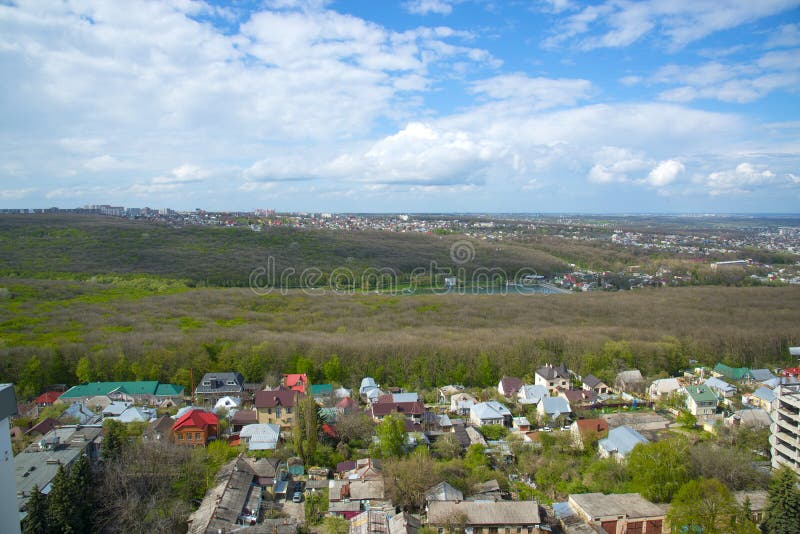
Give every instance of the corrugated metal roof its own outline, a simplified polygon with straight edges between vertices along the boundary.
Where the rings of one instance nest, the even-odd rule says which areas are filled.
[[[428,523],[435,525],[444,525],[454,517],[464,516],[467,526],[518,525],[522,526],[531,525],[537,525],[541,523],[538,503],[534,501],[511,501],[489,502],[467,501],[458,502],[446,501],[434,501],[429,505],[428,516]]]

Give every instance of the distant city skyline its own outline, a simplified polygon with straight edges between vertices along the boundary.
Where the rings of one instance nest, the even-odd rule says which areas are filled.
[[[310,0],[221,1],[35,2],[0,3],[0,69],[5,83],[0,91],[0,209],[74,207],[94,204],[216,211],[251,211],[260,206],[283,212],[379,213],[793,214],[800,201],[800,0],[643,0],[638,2],[553,0],[494,2],[487,0],[408,0],[377,2]]]

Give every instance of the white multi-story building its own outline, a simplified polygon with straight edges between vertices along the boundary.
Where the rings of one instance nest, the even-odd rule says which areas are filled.
[[[771,434],[770,439],[773,469],[783,465],[787,465],[800,475],[800,384],[778,386],[775,391],[777,396],[777,410],[774,414],[775,421],[771,426]]]
[[[0,384],[0,532],[13,534],[20,533],[20,522],[18,510],[14,457],[10,438],[10,417],[17,413],[16,398],[12,384]]]

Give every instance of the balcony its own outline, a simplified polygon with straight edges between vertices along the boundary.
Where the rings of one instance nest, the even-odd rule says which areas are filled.
[[[798,451],[789,447],[785,446],[780,440],[775,440],[777,441],[773,444],[773,448],[784,456],[784,457],[796,462],[800,460],[800,456],[798,456]]]
[[[800,424],[800,414],[796,413],[793,411],[785,409],[785,407],[781,406],[777,409],[777,413],[781,415],[790,420],[795,422],[795,424]]]

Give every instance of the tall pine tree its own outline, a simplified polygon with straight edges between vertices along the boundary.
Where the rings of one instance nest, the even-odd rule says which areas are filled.
[[[74,529],[75,503],[71,494],[72,490],[70,478],[63,465],[59,465],[58,471],[52,482],[52,486],[47,498],[47,518],[48,528],[49,532],[70,533],[80,532]]]
[[[767,534],[800,534],[800,492],[797,487],[797,477],[791,469],[785,466],[775,471],[769,490],[769,497],[764,526]]]
[[[47,497],[39,490],[38,485],[34,485],[31,495],[27,503],[27,514],[25,518],[22,522],[22,530],[23,534],[47,534],[48,515],[47,508]]]
[[[74,507],[73,526],[76,532],[88,532],[91,530],[92,518],[92,496],[93,476],[90,463],[88,457],[82,454],[76,461],[71,468],[69,474],[71,495],[75,504]]]

